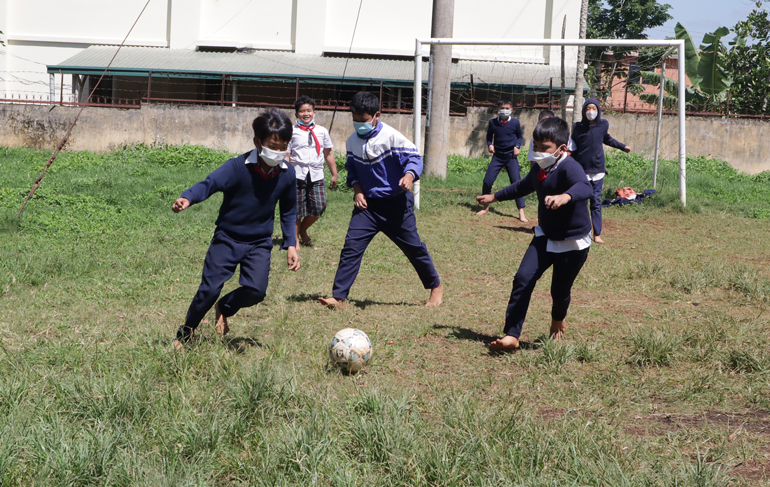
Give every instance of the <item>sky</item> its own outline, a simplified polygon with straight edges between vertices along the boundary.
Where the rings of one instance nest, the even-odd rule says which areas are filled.
[[[688,29],[696,45],[700,45],[704,34],[712,32],[719,27],[723,26],[731,28],[738,22],[746,19],[751,11],[755,8],[755,2],[751,0],[658,0],[658,3],[672,5],[669,13],[673,18],[662,26],[647,30],[648,36],[652,39],[663,39],[668,36],[675,37],[674,28],[679,21]],[[766,9],[770,8],[770,1],[762,7]],[[725,39],[732,40],[732,34]]]

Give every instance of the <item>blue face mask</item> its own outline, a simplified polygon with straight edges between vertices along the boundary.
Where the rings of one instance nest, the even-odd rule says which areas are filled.
[[[368,122],[357,122],[353,121],[354,128],[358,134],[363,136],[367,135],[374,129],[372,121]]]
[[[315,119],[314,118],[308,123],[304,123],[303,121],[299,120],[298,119],[298,124],[304,126],[310,126],[314,125],[315,122],[314,121]]]

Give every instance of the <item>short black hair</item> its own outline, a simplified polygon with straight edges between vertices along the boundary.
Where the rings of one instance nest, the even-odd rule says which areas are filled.
[[[550,141],[559,146],[568,144],[570,133],[569,124],[563,119],[556,117],[550,117],[539,122],[534,129],[533,138],[536,142]]]
[[[300,109],[303,105],[308,104],[315,110],[315,103],[313,99],[305,95],[304,95],[302,96],[301,96],[296,100],[294,104],[295,108],[295,112],[297,112],[298,113]]]
[[[259,116],[255,118],[252,124],[255,137],[263,141],[276,134],[281,141],[289,142],[291,140],[293,131],[292,122],[284,112],[277,108],[273,107],[269,107],[262,112]]]
[[[542,119],[548,118],[555,117],[555,113],[551,110],[547,109],[543,109],[539,114],[538,117],[538,122],[544,120]]]
[[[350,103],[350,108],[353,113],[364,113],[373,116],[379,111],[380,104],[377,96],[370,92],[361,91],[354,95]]]
[[[500,99],[497,103],[498,108],[505,104],[507,104],[513,107],[511,100],[505,99]]]

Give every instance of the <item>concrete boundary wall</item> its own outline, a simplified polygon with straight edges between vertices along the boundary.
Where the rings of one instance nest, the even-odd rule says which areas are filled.
[[[86,108],[65,148],[69,150],[88,150],[103,152],[128,144],[195,144],[237,153],[253,148],[251,122],[261,109],[251,108],[145,105],[138,109]],[[728,161],[737,170],[752,174],[770,170],[770,146],[764,143],[770,135],[770,122],[751,119],[728,119],[716,117],[687,117],[687,141],[688,155],[713,157]],[[24,147],[54,150],[80,108],[67,107],[2,104],[0,108],[0,145],[7,147]],[[488,120],[496,115],[487,109],[471,109],[467,117],[452,117],[450,121],[451,132],[449,153],[470,156],[486,154],[486,130]],[[631,146],[633,151],[650,157],[654,152],[656,115],[611,113],[606,117],[610,122],[610,133],[617,139]],[[662,141],[662,157],[672,159],[678,156],[677,116],[667,114],[663,118]],[[345,141],[353,130],[350,112],[338,111],[334,117],[331,135],[336,151],[344,152]],[[383,120],[412,139],[412,116],[385,114]],[[521,122],[525,137],[528,141],[537,120],[538,110],[521,110],[513,113]],[[328,129],[331,125],[333,113],[317,112],[316,122]],[[294,121],[293,110],[287,112]]]

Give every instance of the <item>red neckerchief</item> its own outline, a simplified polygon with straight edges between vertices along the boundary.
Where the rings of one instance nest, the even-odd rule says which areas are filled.
[[[317,154],[320,155],[321,151],[321,147],[318,140],[316,135],[314,132],[313,128],[315,125],[314,123],[309,126],[306,126],[298,123],[297,125],[301,130],[306,131],[310,131],[314,140],[315,140],[315,144],[317,149]]]
[[[510,117],[505,121],[503,121],[498,118],[499,121],[501,125],[504,125],[508,123],[511,119],[511,117]]]
[[[543,182],[546,178],[548,174],[554,170],[564,158],[564,154],[560,156],[556,163],[555,163],[551,166],[545,170],[541,169],[540,170],[537,175],[537,178],[539,182]]]
[[[259,156],[257,156],[257,162],[250,165],[255,173],[261,176],[264,180],[270,179],[278,175],[281,171],[279,166],[274,167],[272,171],[268,173],[263,170],[259,160]]]

